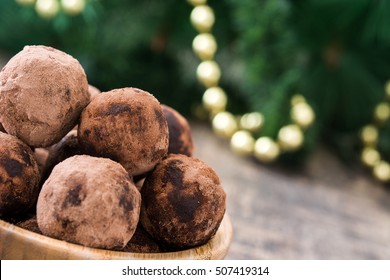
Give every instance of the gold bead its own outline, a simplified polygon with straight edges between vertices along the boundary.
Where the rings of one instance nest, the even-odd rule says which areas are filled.
[[[230,113],[228,112],[220,112],[215,115],[212,121],[212,124],[214,132],[219,136],[226,138],[230,138],[234,133],[237,129],[237,125],[235,117]]]
[[[58,14],[60,7],[58,1],[59,0],[37,0],[35,7],[36,12],[42,17],[50,19],[51,18],[52,18]]]
[[[303,145],[304,139],[303,133],[301,129],[297,125],[293,124],[289,125],[288,125],[281,128],[278,134],[278,142],[281,149],[285,151],[294,151],[298,149]]]
[[[16,0],[17,3],[21,5],[33,5],[35,2],[35,0]]]
[[[390,105],[386,102],[380,102],[376,107],[374,113],[374,117],[376,120],[377,121],[382,124],[383,123],[389,120],[390,116]]]
[[[202,5],[206,4],[207,0],[187,0],[188,2],[194,6]]]
[[[381,161],[375,165],[373,169],[373,173],[375,178],[382,182],[386,182],[390,181],[390,165],[385,161]]]
[[[255,141],[251,134],[247,131],[245,131],[241,130],[234,133],[231,139],[230,144],[231,148],[236,154],[244,156],[250,155],[253,151],[254,147],[254,143]]]
[[[305,96],[299,95],[301,94],[297,94],[292,97],[290,103],[291,101],[291,106],[294,106],[300,103],[306,103],[306,101],[304,97]]]
[[[199,81],[207,88],[216,86],[219,82],[221,76],[221,72],[219,67],[217,63],[214,61],[202,61],[197,68],[197,76]]]
[[[84,10],[85,6],[85,0],[61,0],[61,5],[64,12],[70,15],[77,15],[81,13]]]
[[[212,112],[214,114],[225,110],[227,103],[227,98],[226,94],[222,88],[218,87],[211,87],[206,90],[204,94],[202,99],[204,107],[208,110]]]
[[[198,32],[209,32],[214,24],[215,20],[215,18],[213,10],[209,6],[205,5],[200,5],[195,7],[192,11],[190,16],[191,22]]]
[[[306,102],[300,102],[292,106],[290,114],[291,118],[296,124],[303,128],[306,128],[313,124],[315,117],[314,111],[312,109]]]
[[[375,166],[376,164],[380,162],[381,158],[381,157],[378,151],[375,149],[371,147],[365,147],[362,151],[361,156],[361,160],[366,166],[371,167]]]
[[[264,118],[262,114],[258,112],[251,112],[253,113],[248,113],[243,115],[240,119],[240,126],[241,128],[252,132],[256,132],[260,130],[264,123]]]
[[[270,138],[268,137],[260,137],[260,138],[256,140],[254,148],[254,156],[259,160],[263,162],[271,162],[275,160],[279,155],[280,154],[280,150],[278,144]]]
[[[362,128],[360,136],[362,141],[364,145],[371,146],[373,146],[377,144],[378,138],[379,133],[376,127],[372,125],[367,125]]]
[[[217,49],[217,44],[215,39],[213,35],[209,33],[201,33],[194,38],[193,43],[193,49],[197,56],[202,60],[212,60]]]

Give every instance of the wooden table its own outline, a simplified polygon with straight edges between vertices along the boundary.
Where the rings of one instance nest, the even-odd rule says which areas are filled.
[[[390,188],[374,181],[362,168],[344,166],[335,156],[323,149],[318,149],[308,160],[303,170],[293,172],[276,167],[265,166],[250,159],[237,156],[230,151],[227,141],[215,137],[207,124],[191,123],[196,147],[195,155],[213,167],[220,177],[228,197],[227,208],[233,223],[233,241],[226,259],[390,259]]]

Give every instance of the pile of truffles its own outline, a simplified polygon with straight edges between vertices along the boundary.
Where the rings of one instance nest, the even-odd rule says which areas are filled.
[[[61,51],[45,46],[27,46],[10,60],[0,73],[0,122],[3,128],[0,134],[0,218],[29,230],[54,238],[90,247],[131,252],[162,252],[184,249],[204,244],[214,236],[219,227],[226,209],[226,196],[216,173],[207,164],[193,157],[194,146],[189,125],[186,119],[170,106],[162,105],[151,93],[135,88],[123,88],[102,92],[89,84],[83,68],[75,58]]]

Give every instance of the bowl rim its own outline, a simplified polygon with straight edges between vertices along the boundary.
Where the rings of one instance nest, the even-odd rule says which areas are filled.
[[[27,245],[32,253],[24,252],[20,256],[24,259],[135,259],[165,260],[190,259],[223,259],[226,255],[232,241],[233,230],[229,215],[225,213],[224,217],[215,235],[206,244],[188,249],[173,252],[155,253],[142,253],[115,251],[93,248],[56,239],[24,229],[16,225],[12,224],[0,219],[0,234],[1,238],[0,245],[0,259],[19,259],[19,257],[9,251],[13,249],[6,245],[10,240],[17,244],[19,249],[25,249]],[[38,251],[46,249],[53,252],[45,252],[39,257],[33,254]]]

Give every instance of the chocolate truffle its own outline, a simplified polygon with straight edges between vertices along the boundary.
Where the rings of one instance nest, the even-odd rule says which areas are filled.
[[[30,146],[35,147],[47,147],[59,141],[76,123],[82,110],[89,102],[88,84],[84,70],[78,61],[71,56],[54,48],[42,46],[26,46],[23,50],[10,59],[0,73],[0,121],[8,133],[16,136]]]
[[[161,106],[157,99],[149,93],[139,89],[133,88],[123,88],[101,93],[95,97],[89,104],[82,113],[78,130],[78,137],[81,145],[88,154],[103,157],[107,157],[122,164],[131,176],[143,174],[151,170],[162,158],[166,156],[168,148],[168,126],[163,114]]]
[[[23,228],[23,229],[31,231],[36,233],[41,234],[41,232],[38,226],[36,216],[34,216],[26,220],[16,223],[16,226]]]
[[[97,158],[85,155],[77,155],[67,159],[55,166],[51,174],[44,184],[39,196],[37,206],[37,219],[39,227],[43,234],[55,238],[91,247],[117,250],[123,249],[131,238],[138,224],[141,199],[140,194],[129,177],[126,171],[120,164],[105,158]]]
[[[133,177],[133,178],[135,185],[140,192],[141,190],[145,180],[145,177],[144,177],[140,179],[135,178],[137,177]]]
[[[88,87],[88,91],[90,95],[90,98],[91,100],[101,93],[101,91],[97,88],[89,84]]]
[[[46,163],[49,155],[49,151],[47,149],[43,148],[35,148],[34,151],[34,155],[36,160],[38,164],[39,171],[41,175],[41,179],[46,167]]]
[[[141,222],[145,229],[156,239],[174,248],[188,248],[206,243],[216,232],[221,222],[225,212],[226,195],[222,187],[219,179],[216,173],[206,164],[198,159],[179,154],[170,154],[167,158],[160,162],[152,172],[147,176],[141,191],[142,198],[141,217]]]
[[[48,150],[48,156],[46,162],[43,178],[47,179],[55,165],[56,166],[59,163],[66,159],[75,155],[79,155],[83,154],[83,153],[79,145],[77,134],[77,130],[72,130],[60,140],[61,141],[51,146]]]
[[[131,239],[125,247],[123,251],[127,252],[142,253],[154,253],[163,252],[164,250],[159,243],[150,236],[148,232],[144,229],[140,223],[139,223],[135,232]]]
[[[194,147],[190,127],[187,121],[184,116],[183,116],[178,112],[172,108],[166,105],[162,105],[164,115],[167,121],[169,132],[169,144],[168,153],[183,154],[188,156],[192,156]]]
[[[13,136],[5,133],[0,132],[0,216],[7,215],[15,215],[27,212],[36,202],[39,192],[39,184],[40,176],[37,162],[34,157],[33,151],[25,143]]]

